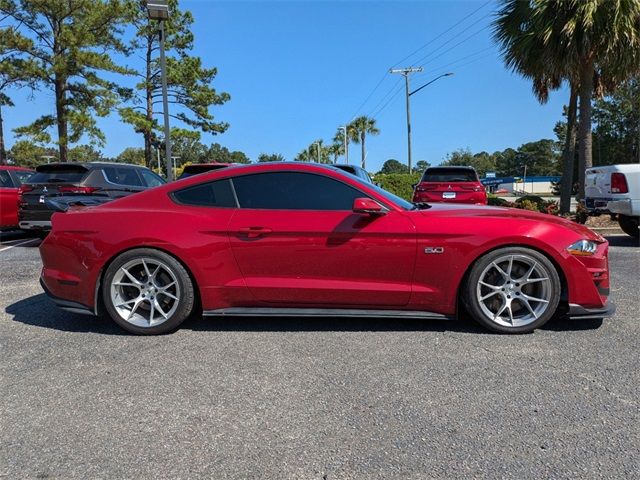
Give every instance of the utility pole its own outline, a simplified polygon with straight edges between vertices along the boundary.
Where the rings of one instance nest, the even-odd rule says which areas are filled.
[[[317,163],[321,163],[320,152],[320,142],[314,142],[313,145],[316,145],[317,153]]]
[[[171,156],[171,160],[172,168],[173,179],[175,179],[176,175],[175,175],[177,168],[177,160],[178,160],[182,157],[178,156]]]
[[[410,106],[409,96],[410,98],[409,83],[409,75],[413,73],[419,73],[423,71],[423,67],[408,67],[410,68],[394,69],[390,69],[390,74],[400,74],[404,76],[405,80],[406,109],[407,123],[407,130],[408,152],[408,168],[410,174],[412,170],[411,133]]]
[[[348,126],[344,125],[346,126],[340,126],[339,128],[344,131],[344,135],[343,139],[344,141],[345,159],[345,163],[349,165],[348,145],[347,130]]]

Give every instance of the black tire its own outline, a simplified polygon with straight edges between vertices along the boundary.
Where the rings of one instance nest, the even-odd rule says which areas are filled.
[[[128,332],[141,335],[157,335],[171,332],[178,328],[191,313],[194,308],[195,300],[194,287],[189,274],[180,262],[170,255],[157,249],[141,248],[128,251],[115,258],[106,270],[102,284],[102,298],[106,311],[112,320]],[[175,309],[173,307],[174,300],[163,297],[163,302],[170,301],[172,306],[167,317],[158,324],[148,326],[144,326],[127,321],[118,311],[112,297],[112,283],[122,267],[136,261],[143,261],[151,266],[155,262],[162,262],[165,276],[171,275],[176,279],[170,278],[170,283],[176,283],[176,290],[171,291],[176,294]],[[140,301],[142,315],[137,322],[142,322],[144,313],[153,319],[150,300],[155,298],[149,295],[146,299]],[[140,296],[144,296],[141,287],[119,287],[132,289],[133,293],[138,288]],[[149,281],[151,277],[146,278],[142,272],[141,277],[143,283]],[[159,303],[161,293],[155,293]]]
[[[470,271],[462,290],[462,299],[470,315],[481,325],[495,332],[519,334],[528,333],[540,327],[553,317],[556,312],[561,296],[561,284],[558,272],[553,264],[546,256],[532,249],[521,247],[506,247],[489,252],[478,259]],[[548,303],[537,302],[533,305],[541,309],[536,318],[525,325],[505,325],[505,320],[499,317],[497,321],[487,313],[481,304],[479,296],[491,293],[495,298],[490,296],[484,298],[492,298],[487,302],[510,302],[509,310],[513,308],[522,313],[523,319],[530,311],[525,310],[522,296],[531,295],[534,288],[544,288],[544,295],[548,297]],[[493,274],[500,279],[499,273],[490,271],[492,263],[511,256],[515,256],[514,265],[518,269],[517,276],[521,274],[526,261],[532,262],[536,267],[536,275],[549,280],[544,282],[537,282],[535,277],[531,283],[525,282],[521,285],[512,281],[505,280],[506,291],[500,284],[502,280],[495,282],[488,282],[493,286],[488,289],[480,285],[481,275],[486,280],[488,275]],[[493,312],[485,303],[486,310]],[[507,294],[513,300],[507,300]],[[497,305],[496,310],[501,309]]]
[[[618,215],[618,222],[623,232],[632,237],[636,238],[640,238],[639,221],[639,217],[634,217],[623,215]]]

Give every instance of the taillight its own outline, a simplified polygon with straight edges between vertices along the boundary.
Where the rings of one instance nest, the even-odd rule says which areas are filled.
[[[21,194],[29,192],[33,190],[34,188],[33,186],[24,184],[20,186],[19,190],[19,194]]]
[[[625,175],[622,173],[616,172],[611,174],[611,193],[628,193],[628,187]]]
[[[58,187],[58,192],[63,193],[86,194],[90,194],[100,189],[101,188],[95,187],[85,187],[69,186],[63,187]]]

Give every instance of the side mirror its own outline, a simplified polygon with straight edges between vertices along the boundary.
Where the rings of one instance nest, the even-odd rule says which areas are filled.
[[[364,198],[355,198],[352,209],[354,213],[362,214],[377,215],[383,215],[386,213],[386,209],[376,201],[372,199],[363,197]]]

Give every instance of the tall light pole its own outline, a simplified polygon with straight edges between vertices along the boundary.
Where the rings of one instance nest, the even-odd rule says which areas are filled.
[[[406,107],[407,115],[408,148],[408,169],[410,174],[412,170],[411,143],[410,107],[410,102],[409,100],[410,96],[416,93],[441,78],[454,75],[451,72],[443,74],[430,81],[413,91],[409,91],[409,73],[423,72],[421,67],[419,68],[391,69],[389,73],[401,73],[405,78]]]
[[[394,74],[398,73],[403,75],[405,79],[406,110],[407,124],[407,132],[408,154],[408,167],[409,173],[411,173],[412,167],[411,133],[410,108],[409,95],[410,97],[409,88],[409,75],[412,73],[418,73],[423,71],[423,67],[408,67],[410,68],[394,69],[390,69],[390,73]]]
[[[311,145],[316,145],[317,149],[317,162],[320,163],[321,163],[320,152],[320,142],[315,142]]]
[[[161,68],[162,90],[164,117],[165,151],[165,160],[167,168],[167,175],[168,181],[174,181],[174,176],[171,167],[171,146],[169,118],[166,69],[165,46],[165,36],[164,21],[169,20],[169,13],[168,0],[147,0],[148,19],[153,20],[157,20],[160,28],[160,58]]]
[[[348,126],[344,125],[346,126],[340,126],[339,129],[341,129],[344,133],[343,141],[344,141],[345,161],[346,164],[349,164],[348,145],[347,130]]]
[[[174,174],[174,179],[177,168],[177,160],[178,160],[182,157],[178,156],[172,156],[171,158],[172,162],[172,166],[173,170],[172,170]]]

